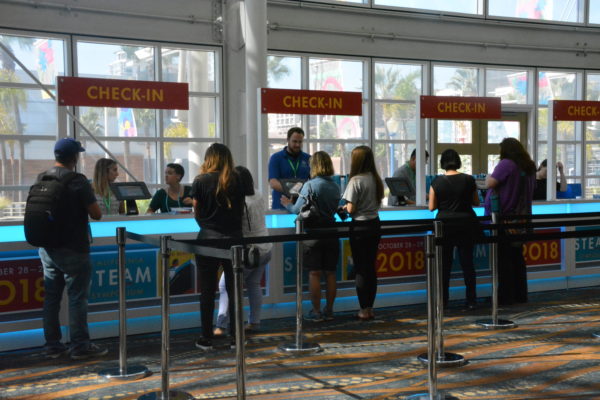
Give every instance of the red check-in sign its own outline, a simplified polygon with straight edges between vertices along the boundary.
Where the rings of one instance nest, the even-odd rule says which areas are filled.
[[[501,99],[498,97],[470,97],[448,96],[420,96],[420,108],[421,118],[452,119],[456,120],[487,119],[501,119]]]
[[[59,76],[58,81],[58,101],[61,106],[119,107],[124,108],[173,109],[189,110],[189,95],[187,83],[176,83],[144,81],[67,77]]]
[[[559,100],[555,100],[553,104],[553,120],[558,121],[600,121],[600,102],[596,101],[581,101]]]
[[[261,107],[262,113],[296,114],[319,115],[362,115],[362,93],[358,92],[325,91],[311,90],[266,89],[264,87],[261,91]]]

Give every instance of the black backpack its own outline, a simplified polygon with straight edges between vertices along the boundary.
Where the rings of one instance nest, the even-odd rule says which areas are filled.
[[[68,196],[67,186],[78,174],[71,171],[60,177],[46,173],[33,185],[30,188],[25,208],[24,227],[25,236],[28,243],[37,247],[51,248],[62,247],[67,240],[66,232],[69,228],[69,206],[71,202]]]

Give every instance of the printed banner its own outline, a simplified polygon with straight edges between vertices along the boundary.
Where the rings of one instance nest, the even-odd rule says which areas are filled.
[[[523,246],[523,255],[527,266],[550,265],[561,263],[561,243],[560,239],[553,239],[549,240],[544,240],[528,242]],[[557,229],[551,229],[535,230],[536,233],[560,232],[560,229],[556,228]]]
[[[128,300],[146,298],[153,298],[158,296],[157,291],[158,282],[157,279],[157,250],[149,249],[151,250],[127,250],[126,255],[126,263],[127,267],[126,276],[126,296]],[[115,302],[118,301],[119,284],[118,283],[118,254],[115,250],[114,252],[96,253],[91,253],[92,265],[92,280],[89,299],[89,303]]]
[[[327,91],[321,90],[301,90],[279,89],[269,89],[263,88],[261,91],[261,107],[262,113],[325,115],[362,115],[362,93],[358,92]]]
[[[560,100],[554,100],[553,107],[553,121],[600,121],[600,102],[596,101],[582,101]]]
[[[58,105],[65,106],[117,107],[130,108],[171,109],[189,109],[188,83],[174,83],[147,81],[83,78],[59,76],[58,81]]]
[[[599,235],[594,237],[589,237],[575,238],[574,241],[576,258],[576,262],[584,262],[591,261],[600,260],[600,239]],[[584,227],[576,227],[576,231],[600,229],[600,226],[586,226]]]
[[[4,261],[0,261],[0,314],[13,311],[21,311],[39,309],[43,307],[44,289],[42,264],[40,258],[31,258],[27,259],[16,259]]]
[[[501,119],[501,97],[470,97],[448,96],[420,96],[421,118],[454,119],[464,120],[473,119]]]

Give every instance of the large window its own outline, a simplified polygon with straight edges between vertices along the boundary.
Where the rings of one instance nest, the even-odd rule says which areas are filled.
[[[58,134],[56,103],[49,94],[42,90],[17,62],[8,54],[0,49],[0,217],[21,216],[28,187],[32,184],[40,171],[51,166],[48,161],[53,155],[50,150]],[[59,37],[31,36],[23,36],[0,34],[0,41],[51,92],[55,92],[56,76],[65,74],[65,40]]]
[[[584,18],[583,9],[585,0],[489,0],[489,15],[503,17],[562,22],[583,22]]]
[[[85,127],[136,179],[147,182],[152,191],[163,183],[163,171],[166,163],[177,162],[183,165],[186,172],[183,182],[190,182],[198,172],[206,149],[211,142],[222,141],[221,115],[220,52],[214,48],[117,41],[99,41],[75,38],[19,36],[0,33],[0,40],[50,91],[55,92],[56,75],[71,75],[84,77],[189,83],[189,110],[169,110],[77,107],[73,110]],[[66,135],[64,131],[59,132],[56,104],[9,55],[0,50],[0,217],[20,217],[22,213],[27,190],[38,174],[53,164],[52,146],[57,137]],[[110,155],[78,125],[74,134],[86,149],[77,168],[91,179],[96,160]],[[67,58],[73,58],[74,72],[65,69]],[[131,180],[127,173],[121,170],[119,180]]]
[[[186,172],[183,182],[190,182],[197,173],[206,148],[210,142],[221,141],[219,84],[217,80],[218,53],[214,50],[167,45],[95,42],[86,40],[76,40],[76,75],[88,77],[176,82],[189,83],[189,110],[168,110],[82,107],[77,111],[84,124],[94,135],[131,173],[136,179],[146,181],[150,187],[157,187],[163,180],[163,170],[166,163],[175,162],[182,164]],[[108,155],[82,129],[76,132],[87,150],[82,163],[82,171],[88,176],[92,176],[95,160]],[[130,180],[129,176],[121,171],[120,180]]]
[[[361,92],[363,97],[363,116],[319,115],[268,114],[269,155],[281,150],[285,146],[287,129],[294,126],[301,126],[306,132],[304,151],[311,153],[321,150],[329,152],[334,163],[336,174],[345,174],[349,172],[349,154],[353,147],[368,143],[368,131],[365,127],[365,123],[368,119],[368,92],[365,81],[368,64],[364,59],[332,58],[289,55],[270,55],[268,59],[267,66],[268,70],[267,77],[269,87],[274,88],[321,90]]]
[[[538,93],[537,104],[538,110],[537,137],[537,159],[538,163],[547,158],[548,150],[547,142],[548,138],[548,101],[553,100],[582,100],[582,73],[574,71],[546,70],[539,70],[537,82]],[[581,122],[565,121],[559,121],[557,125],[556,160],[562,162],[569,183],[582,183],[582,143]]]

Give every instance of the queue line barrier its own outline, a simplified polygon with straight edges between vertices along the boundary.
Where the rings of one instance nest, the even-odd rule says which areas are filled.
[[[235,287],[234,293],[236,321],[242,326],[243,321],[242,284],[243,265],[242,254],[243,247],[250,244],[284,242],[295,241],[301,247],[302,241],[323,238],[340,238],[349,237],[357,223],[336,223],[335,228],[313,229],[309,235],[297,227],[295,234],[243,238],[235,240],[210,239],[196,240],[175,240],[168,236],[157,237],[127,232],[125,237],[160,247],[163,258],[163,265],[167,265],[168,255],[171,249],[207,256],[232,259],[234,269]],[[451,399],[436,392],[437,378],[431,379],[436,373],[436,366],[446,358],[443,349],[443,317],[441,264],[436,256],[447,239],[443,237],[442,228],[438,228],[435,238],[431,233],[434,220],[421,220],[382,221],[380,230],[381,236],[402,235],[421,233],[427,233],[427,244],[431,240],[433,250],[429,250],[427,260],[431,263],[428,267],[428,349],[427,359],[436,359],[436,363],[428,363],[429,398]],[[169,391],[168,366],[169,360],[168,286],[169,278],[167,268],[163,268],[163,279],[162,320],[161,385],[162,391],[139,397],[144,400],[157,398],[184,399],[190,398],[188,393]],[[581,221],[507,223],[499,224],[495,223],[482,225],[483,229],[490,230],[493,235],[477,239],[481,243],[497,243],[498,239],[497,235],[493,234],[494,230],[524,226],[530,228],[587,225],[599,225],[599,221]],[[600,228],[574,232],[549,232],[510,236],[510,240],[521,241],[600,236]],[[245,378],[244,333],[243,329],[236,329],[237,389],[239,399],[245,399]],[[302,351],[304,346],[297,346],[302,342],[301,309],[302,290],[301,277],[297,281],[297,321],[296,342],[292,349]],[[565,218],[563,214],[553,215],[548,214],[543,216],[528,216],[522,219],[560,219]],[[600,213],[586,213],[586,216],[600,217]],[[126,330],[120,329],[120,335],[126,335]],[[489,220],[489,217],[478,217],[482,221]],[[215,247],[230,246],[230,250]],[[301,264],[297,264],[297,272],[301,270]],[[430,307],[433,320],[429,318]],[[438,397],[430,397],[433,392]],[[126,353],[121,349],[120,355]],[[575,215],[581,217],[584,213]]]

